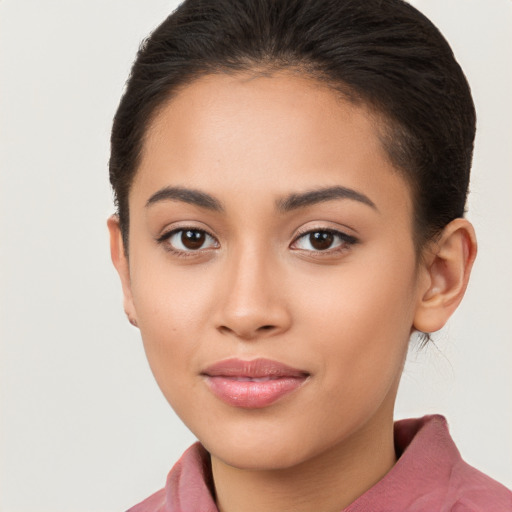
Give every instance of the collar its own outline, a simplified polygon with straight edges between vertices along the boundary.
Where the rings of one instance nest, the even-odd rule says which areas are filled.
[[[341,512],[387,512],[406,511],[410,512],[441,511],[477,511],[492,510],[498,512],[512,509],[512,494],[504,487],[465,463],[450,436],[445,418],[440,415],[429,415],[421,418],[396,421],[394,425],[394,439],[398,460],[391,470],[378,482]],[[166,487],[128,512],[218,512],[215,502],[209,454],[201,444],[195,443],[183,455],[168,475]]]

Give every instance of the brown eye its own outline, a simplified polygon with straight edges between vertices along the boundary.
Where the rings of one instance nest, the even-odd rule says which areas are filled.
[[[291,246],[292,249],[299,249],[304,251],[319,252],[330,252],[335,249],[343,249],[357,243],[358,241],[355,237],[339,231],[327,229],[323,230],[318,229],[307,232],[298,237]]]
[[[193,250],[200,249],[204,243],[206,238],[206,234],[202,231],[192,230],[183,230],[181,236],[181,244],[188,249]]]
[[[165,235],[158,241],[165,242],[174,250],[178,252],[190,252],[217,247],[217,242],[213,237],[203,230],[197,229],[180,229],[172,231],[169,235]]]
[[[330,248],[334,241],[334,235],[329,232],[321,231],[319,232],[314,232],[309,234],[309,242],[314,249],[319,250],[325,250]]]

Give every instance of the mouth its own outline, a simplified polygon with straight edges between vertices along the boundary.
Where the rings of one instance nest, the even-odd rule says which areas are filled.
[[[309,373],[283,364],[276,361],[265,359],[258,359],[247,361],[236,359],[228,359],[214,364],[201,372],[209,389],[218,398],[229,405],[249,409],[256,409],[268,406],[283,398],[303,385],[310,375]]]

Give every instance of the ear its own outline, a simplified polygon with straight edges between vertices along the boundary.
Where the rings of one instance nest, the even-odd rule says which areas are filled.
[[[443,231],[439,239],[434,242],[425,250],[421,269],[424,279],[420,280],[420,293],[414,319],[414,328],[422,332],[429,333],[434,332],[442,328],[458,306],[462,299],[466,290],[470,274],[477,250],[477,244],[474,229],[470,222],[462,218],[457,218],[448,224]]]
[[[112,261],[119,275],[121,281],[124,301],[124,310],[131,324],[137,326],[136,314],[132,296],[130,275],[129,268],[129,263],[126,254],[118,216],[113,214],[107,221],[107,225],[110,233],[110,248]]]

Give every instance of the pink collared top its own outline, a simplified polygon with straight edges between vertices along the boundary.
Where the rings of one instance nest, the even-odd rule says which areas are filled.
[[[512,512],[512,492],[502,485],[464,462],[450,436],[445,418],[439,415],[432,415],[421,418],[396,421],[394,431],[396,452],[399,458],[394,467],[377,483],[341,512]],[[127,512],[218,512],[212,493],[213,485],[210,466],[209,454],[198,442],[187,450],[169,473],[165,487]]]

